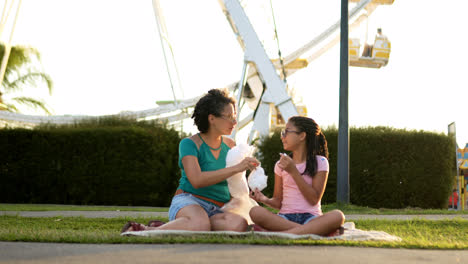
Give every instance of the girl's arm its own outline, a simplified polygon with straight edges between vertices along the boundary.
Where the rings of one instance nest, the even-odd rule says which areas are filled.
[[[291,175],[295,181],[299,189],[305,198],[311,205],[315,205],[321,200],[324,193],[327,180],[328,176],[328,171],[320,171],[316,173],[314,177],[312,182],[312,186],[307,184],[300,173],[296,170],[295,172],[291,173]]]
[[[194,188],[199,188],[213,185],[222,181],[234,175],[234,174],[242,172],[248,169],[253,170],[259,163],[259,161],[251,157],[247,157],[238,164],[234,166],[221,169],[214,171],[204,171],[202,172],[198,162],[198,158],[191,155],[187,155],[182,158],[182,163],[184,167],[186,175],[188,179]]]
[[[281,177],[276,174],[275,173],[275,178],[274,193],[272,198],[269,198],[264,195],[257,189],[254,191],[254,195],[252,196],[251,194],[251,198],[266,205],[275,209],[280,209],[282,204],[282,197],[283,193],[282,184],[282,177]]]

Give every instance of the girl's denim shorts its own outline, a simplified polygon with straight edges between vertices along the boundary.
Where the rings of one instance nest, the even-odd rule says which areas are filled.
[[[313,219],[317,217],[317,216],[310,213],[289,213],[287,214],[278,214],[278,215],[287,220],[300,224],[305,224],[309,222]]]
[[[177,195],[173,197],[169,210],[169,221],[174,220],[178,212],[183,208],[190,205],[198,205],[202,207],[208,215],[209,218],[214,215],[220,213],[224,213],[218,206],[194,196],[189,193],[183,193]]]

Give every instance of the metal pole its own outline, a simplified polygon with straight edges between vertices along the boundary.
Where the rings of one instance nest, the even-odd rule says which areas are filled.
[[[455,163],[456,172],[457,188],[457,192],[459,197],[457,205],[457,210],[460,210],[460,199],[461,195],[460,184],[460,177],[459,170],[460,172],[459,165],[457,155],[458,151],[458,147],[456,139],[456,124],[457,123],[453,122],[448,125],[448,135],[453,137],[453,140],[455,144],[455,158],[456,156]],[[452,197],[452,208],[453,206],[454,198],[455,197]],[[451,196],[453,196],[453,194],[452,190],[451,192]]]
[[[341,14],[340,55],[340,79],[339,112],[338,146],[337,180],[337,202],[348,204],[350,199],[349,196],[349,139],[348,106],[348,67],[349,63],[348,44],[348,0],[341,0]]]

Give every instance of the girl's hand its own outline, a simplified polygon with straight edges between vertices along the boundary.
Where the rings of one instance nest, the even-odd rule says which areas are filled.
[[[258,190],[256,187],[254,191],[249,193],[250,198],[251,198],[258,202],[265,203],[268,199],[263,193]]]
[[[238,172],[242,172],[246,170],[254,170],[260,163],[256,158],[250,157],[245,157],[240,163],[236,165],[237,169]]]
[[[278,163],[278,167],[283,170],[287,171],[290,174],[297,170],[295,163],[293,161],[288,155],[284,154],[280,154],[280,159]]]

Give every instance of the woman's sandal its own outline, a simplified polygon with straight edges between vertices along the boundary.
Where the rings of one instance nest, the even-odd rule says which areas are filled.
[[[146,227],[144,225],[137,223],[133,221],[128,221],[123,227],[121,231],[121,233],[128,232],[131,227],[133,229],[129,231],[142,231],[146,229]]]
[[[148,222],[147,227],[158,227],[165,224],[167,222],[165,222],[158,220],[152,220]]]

